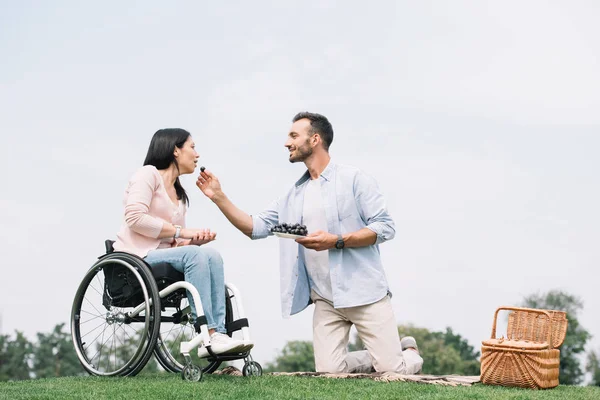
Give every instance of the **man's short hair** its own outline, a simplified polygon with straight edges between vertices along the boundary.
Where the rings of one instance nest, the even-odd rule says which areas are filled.
[[[295,122],[302,119],[309,119],[311,127],[309,131],[310,135],[319,134],[323,142],[324,148],[327,152],[333,140],[334,132],[331,124],[326,117],[320,114],[307,112],[300,112],[295,115],[292,122]]]

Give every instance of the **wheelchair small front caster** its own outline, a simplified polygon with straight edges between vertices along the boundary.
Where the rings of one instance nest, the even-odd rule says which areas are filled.
[[[254,361],[249,361],[244,364],[244,366],[242,370],[243,376],[261,376],[262,374],[262,368],[260,364],[258,362]]]
[[[198,382],[201,381],[203,374],[202,370],[197,366],[192,364],[189,364],[184,367],[181,373],[182,379],[188,381],[194,382]]]

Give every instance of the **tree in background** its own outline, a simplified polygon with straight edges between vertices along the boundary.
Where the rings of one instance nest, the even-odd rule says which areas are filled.
[[[454,333],[450,327],[447,327],[443,335],[444,344],[453,348],[458,351],[461,359],[461,363],[460,367],[462,375],[468,375],[472,376],[480,374],[480,360],[479,362],[480,352],[470,345],[467,340],[459,335]]]
[[[85,372],[78,359],[69,333],[63,331],[65,323],[62,323],[55,326],[52,332],[48,334],[42,333],[37,333],[38,342],[33,345],[33,372],[36,378],[42,378],[81,375]]]
[[[267,363],[265,367],[265,372],[286,372],[309,371],[315,371],[314,355],[313,350],[313,345],[311,341],[288,341],[280,353],[272,363]]]
[[[8,335],[0,335],[0,381],[29,379],[79,375],[86,374],[78,359],[69,333],[64,331],[65,323],[57,324],[50,333],[37,333],[37,343],[31,343],[22,333],[17,331],[14,340]],[[115,354],[120,358],[119,362],[129,359],[137,348],[137,343],[140,339],[139,335],[126,336],[118,340],[119,344]],[[159,366],[155,359],[151,358],[143,369],[145,373],[159,371]],[[104,357],[96,362],[101,363],[115,362],[115,360]]]
[[[15,380],[21,380],[30,379],[30,368],[28,363],[30,359],[32,346],[22,332],[16,331],[15,339],[11,340],[9,335],[0,335],[0,381]]]
[[[588,356],[586,367],[586,371],[591,374],[591,379],[590,386],[600,386],[600,359],[598,355],[595,351],[589,351]]]
[[[554,290],[544,294],[534,294],[529,296],[524,299],[523,306],[530,308],[556,310],[567,312],[568,325],[566,337],[564,342],[560,349],[560,380],[561,384],[577,385],[583,381],[584,375],[580,364],[579,357],[585,350],[586,343],[590,338],[590,333],[580,325],[577,319],[577,314],[583,308],[583,304],[580,299],[567,293],[558,290]]]
[[[431,332],[425,328],[415,327],[411,325],[399,325],[398,331],[401,338],[407,336],[413,336],[417,343],[421,355],[424,361],[422,373],[426,374],[441,375],[453,374],[468,375],[472,376],[480,374],[479,352],[474,349],[466,340],[459,335],[454,333],[450,327],[447,327],[445,332]],[[357,335],[354,340],[349,347],[350,351],[355,351],[365,348]]]

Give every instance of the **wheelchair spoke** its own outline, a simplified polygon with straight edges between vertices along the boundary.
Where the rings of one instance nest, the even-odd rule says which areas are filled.
[[[114,335],[114,330],[113,332],[104,342],[104,334],[101,343],[97,352],[92,358],[92,360],[95,358],[96,354],[99,354],[98,360],[99,360],[98,364],[100,365],[102,358],[102,349],[104,349],[105,345],[112,339]],[[110,352],[106,359],[110,360]],[[110,365],[108,362],[107,367],[110,367]],[[110,344],[108,347],[109,351],[110,349]]]
[[[106,325],[106,321],[104,321],[99,325],[98,325],[93,329],[86,333],[80,336],[83,340],[85,337],[93,332],[104,325]],[[93,340],[94,342],[104,331],[103,329],[102,332],[97,335]],[[86,349],[85,347],[84,349]]]
[[[89,311],[81,309],[81,313],[85,313],[90,315],[94,317],[90,319],[82,322],[80,323],[82,324],[91,321],[98,318],[103,318],[105,317],[103,313],[95,314]]]
[[[97,352],[97,354],[99,353],[98,365],[100,365],[101,361],[102,348],[103,348],[102,342],[104,341],[104,332],[106,331],[105,328],[102,332],[102,339],[100,340],[100,344],[99,348]],[[95,357],[95,355],[94,355],[91,360],[93,360]]]
[[[100,290],[98,289],[93,285],[88,286],[95,291],[95,292],[101,296],[103,295],[103,290]],[[102,287],[104,286],[101,282],[100,285]],[[98,276],[97,280],[100,281],[100,279]]]
[[[111,369],[111,363],[116,370],[119,359],[118,353],[122,351],[131,345],[142,341],[143,336],[140,334],[140,330],[133,327],[127,324],[122,324],[114,323],[112,326],[112,332],[106,329],[110,329],[107,322],[103,322],[84,334],[82,338],[91,333],[95,332],[100,328],[102,329],[89,344],[88,346],[84,346],[84,351],[92,350],[96,346],[96,351],[90,359],[91,361],[98,360],[96,364],[100,367],[106,365],[107,370]],[[105,335],[110,332],[108,337]]]
[[[104,333],[106,330],[106,328],[104,328],[91,342],[90,340],[90,344],[86,347],[84,345],[83,350],[87,352],[87,351],[92,345],[92,344],[96,343],[96,340],[101,336],[103,337],[100,340],[101,343],[103,341]],[[101,326],[106,325],[103,323],[94,329],[94,330],[100,327]],[[86,335],[92,332],[93,331],[91,331],[86,334]],[[82,337],[83,339],[83,336]]]
[[[84,338],[96,330],[103,325],[107,323],[105,318],[101,316],[85,321],[80,324],[80,331],[82,327],[83,329],[83,325],[92,322],[96,319],[99,319],[100,323],[96,325],[95,324],[95,328],[89,329],[90,325],[89,324],[84,328],[88,328],[83,332],[81,333],[81,337]]]
[[[94,308],[99,315],[103,315],[104,313],[98,310],[90,300],[86,297],[83,299],[93,307],[91,308]]]
[[[100,340],[99,351],[98,349],[95,355],[91,358],[94,359],[96,355],[100,353],[99,359],[101,359],[101,356],[102,350],[107,342],[113,337],[114,333],[109,336],[105,341],[104,339],[104,335],[106,331],[106,329],[104,329],[101,334],[102,336],[102,338]]]
[[[116,369],[116,330],[116,326],[113,325],[113,336],[112,334],[113,340],[112,339],[113,347],[113,352],[112,352],[114,363],[114,369]],[[110,357],[111,359],[110,355],[108,358],[108,363],[110,367]]]
[[[184,340],[184,336],[185,332],[184,329],[180,329],[179,332],[176,332],[176,336],[174,340],[170,340],[170,336],[174,329],[176,329],[176,326],[172,326],[166,334],[161,333],[162,340],[164,341],[165,345],[169,347],[169,353],[173,354],[177,354],[179,349],[177,348],[179,343]]]
[[[171,334],[176,328],[176,327],[174,324],[169,330],[165,331],[161,331],[161,336],[163,339],[164,340],[168,339],[168,338]],[[177,334],[176,332],[177,336],[175,339],[176,340],[180,338],[183,334],[183,329],[180,329],[178,333]]]
[[[128,332],[127,332],[122,325],[121,327],[120,325],[119,330],[120,328],[130,341],[134,341],[134,337],[130,336]],[[126,340],[124,340],[120,342],[124,347],[126,344]],[[136,336],[139,332],[137,330],[134,330]]]

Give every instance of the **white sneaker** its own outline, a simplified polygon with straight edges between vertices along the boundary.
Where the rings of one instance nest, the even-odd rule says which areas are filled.
[[[214,332],[210,338],[211,348],[214,354],[235,353],[244,352],[249,350],[253,347],[253,343],[243,341],[234,339],[223,333],[218,332]],[[207,349],[202,345],[198,350],[198,355],[201,359],[209,356]]]
[[[415,338],[411,336],[407,336],[401,339],[401,343],[402,351],[405,352],[409,349],[413,349],[418,355],[417,357],[420,361],[420,365],[416,371],[412,374],[417,374],[415,375],[421,374],[422,370],[423,359],[420,356],[420,352],[417,345]],[[411,355],[410,359],[414,358]],[[405,360],[407,356],[409,355],[405,355]]]
[[[419,350],[415,339],[411,336],[407,336],[401,339],[401,345],[402,351],[403,351],[409,348],[413,348],[419,354]]]

